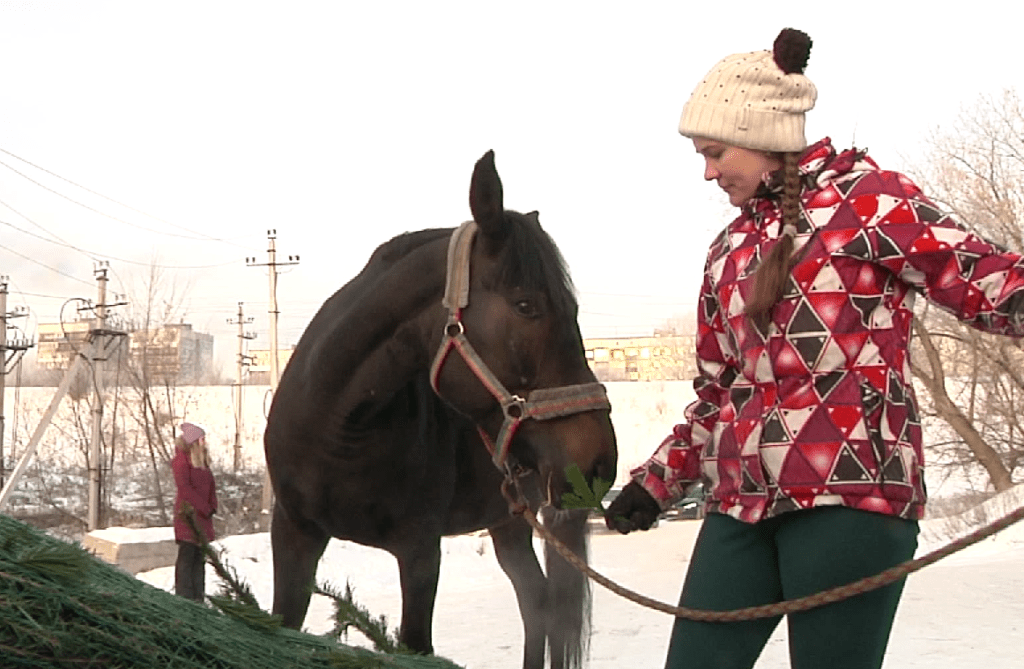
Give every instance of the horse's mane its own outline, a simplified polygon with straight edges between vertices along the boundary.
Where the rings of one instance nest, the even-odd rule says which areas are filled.
[[[540,226],[536,212],[525,214],[507,210],[505,215],[514,221],[499,261],[498,272],[498,283],[505,287],[521,287],[527,290],[545,291],[549,296],[555,317],[560,320],[564,318],[575,319],[577,307],[575,289],[569,274],[566,262],[552,239]],[[389,267],[413,250],[442,237],[450,236],[452,229],[427,229],[402,234],[381,245],[373,254],[368,264],[385,268]]]
[[[524,215],[506,210],[506,215],[518,219],[511,229],[498,269],[498,281],[505,287],[518,286],[528,290],[543,290],[549,295],[555,318],[559,320],[576,318],[577,306],[574,287],[564,259],[554,242],[540,226],[536,212]]]
[[[385,266],[389,266],[402,258],[412,251],[439,238],[450,236],[453,228],[433,228],[403,233],[380,245],[372,254],[367,264],[383,263]]]
[[[392,383],[399,380],[376,366],[396,363],[412,351],[402,341],[393,339],[393,334],[413,310],[425,307],[431,291],[439,295],[443,288],[444,256],[422,254],[426,246],[435,245],[450,236],[453,229],[423,229],[401,234],[377,247],[361,272],[325,302],[303,335],[293,357],[308,379],[346,386],[365,373],[375,379],[390,375]],[[565,261],[552,240],[540,226],[536,215],[506,211],[505,215],[513,221],[497,261],[495,280],[503,287],[516,287],[548,294],[551,316],[559,323],[575,323],[577,303]],[[416,277],[396,293],[393,272],[401,265],[406,276]],[[326,390],[320,383],[314,383],[319,392]],[[573,335],[571,329],[563,332],[564,337]],[[381,300],[382,293],[390,296]]]

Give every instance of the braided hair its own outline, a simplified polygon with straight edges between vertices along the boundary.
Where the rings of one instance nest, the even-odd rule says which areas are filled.
[[[781,204],[782,218],[778,241],[762,260],[756,272],[754,292],[746,306],[745,312],[762,332],[766,331],[775,305],[782,299],[787,280],[794,264],[794,240],[800,215],[800,175],[798,165],[800,154],[795,152],[786,152],[782,154],[783,170],[783,192]],[[781,31],[773,44],[772,57],[779,69],[786,74],[802,74],[807,65],[812,44],[810,37],[804,32],[786,27]]]
[[[800,176],[798,167],[799,153],[787,152],[782,155],[783,165],[783,190],[781,204],[782,216],[779,239],[763,259],[756,271],[754,291],[745,308],[745,312],[763,332],[770,323],[773,308],[782,298],[788,276],[794,264],[794,240],[800,215]]]

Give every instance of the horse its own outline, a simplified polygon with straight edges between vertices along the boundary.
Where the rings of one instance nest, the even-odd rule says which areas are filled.
[[[521,513],[512,513],[518,503],[538,509],[545,526],[583,559],[587,559],[587,510],[561,509],[561,496],[568,490],[567,467],[578,466],[588,481],[615,479],[617,451],[607,395],[588,366],[577,320],[578,306],[564,259],[534,213],[504,210],[502,185],[491,150],[476,162],[470,183],[471,220],[458,227],[406,232],[377,247],[361,271],[324,302],[305,330],[283,372],[269,411],[264,438],[267,467],[274,493],[271,526],[274,580],[273,610],[287,627],[300,628],[306,616],[318,561],[332,537],[383,549],[397,558],[402,596],[399,641],[414,652],[433,654],[432,620],[441,559],[441,537],[487,529],[499,564],[514,586],[524,630],[523,669],[542,669],[546,653],[552,669],[580,667],[588,649],[591,593],[588,580],[553,550],[546,550],[543,570],[532,544],[533,530]]]

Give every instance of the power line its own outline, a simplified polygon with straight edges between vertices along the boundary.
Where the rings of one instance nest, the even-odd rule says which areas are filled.
[[[249,249],[230,240],[211,236],[154,216],[143,211],[125,204],[64,177],[0,147],[0,152],[12,157],[32,167],[84,191],[153,220],[188,232],[191,235],[183,235],[155,229],[129,222],[96,209],[59,192],[39,182],[4,162],[0,160],[0,165],[8,169],[41,188],[97,214],[126,225],[153,233],[193,240],[212,241],[228,244],[242,248]]]
[[[92,212],[128,226],[153,233],[193,240],[199,240],[203,238],[193,235],[184,235],[158,230],[126,221],[110,214],[101,211],[93,207],[61,193],[33,179],[27,175],[4,162],[0,160],[0,165],[7,168],[25,179],[49,192]]]
[[[0,244],[0,248],[9,252],[26,260],[65,277],[86,285],[92,287],[92,284],[36,260],[4,245]]]
[[[0,200],[0,205],[4,206],[31,224],[60,242],[70,245],[70,243],[54,233],[46,229],[4,201]],[[22,231],[28,234],[33,234],[26,231]],[[12,224],[11,227],[15,227]]]
[[[167,265],[156,264],[151,262],[136,261],[122,258],[103,253],[94,252],[83,249],[63,240],[18,212],[12,209],[24,218],[49,234],[53,235],[57,239],[49,239],[6,221],[0,220],[0,225],[4,225],[24,234],[31,236],[44,242],[64,247],[80,253],[94,261],[101,259],[109,259],[128,264],[149,267],[154,266],[161,269],[209,269],[237,264],[237,260],[209,265],[191,266]],[[0,205],[9,206],[0,200]]]
[[[64,296],[49,295],[27,292],[15,289],[11,293],[23,296],[40,298],[65,300],[68,297]]]

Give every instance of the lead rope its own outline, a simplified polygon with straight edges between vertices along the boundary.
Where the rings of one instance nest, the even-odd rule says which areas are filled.
[[[709,611],[669,605],[619,585],[591,568],[538,521],[535,514],[522,500],[521,493],[516,500],[510,497],[509,487],[507,479],[502,489],[513,513],[521,513],[538,534],[556,549],[561,556],[580,571],[596,582],[615,593],[640,605],[678,617],[703,622],[734,622],[779,616],[804,611],[842,600],[880,588],[968,547],[1024,519],[1024,507],[1019,508],[1003,517],[919,558],[906,561],[877,574],[802,598],[726,611]]]

